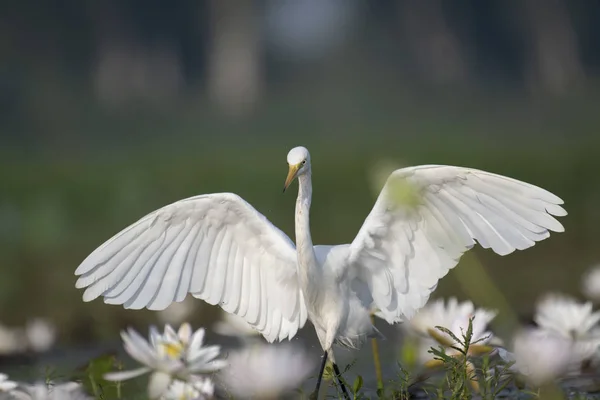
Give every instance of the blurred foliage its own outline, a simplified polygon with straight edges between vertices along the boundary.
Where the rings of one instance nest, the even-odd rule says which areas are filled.
[[[341,243],[351,241],[372,206],[375,195],[368,180],[371,166],[384,159],[405,165],[426,164],[455,164],[483,169],[528,181],[554,192],[565,200],[569,216],[562,219],[567,231],[524,251],[503,258],[477,248],[476,254],[491,279],[520,315],[527,315],[541,291],[560,290],[577,294],[581,272],[600,257],[596,239],[600,233],[600,188],[597,179],[600,116],[591,104],[599,104],[598,97],[583,96],[525,103],[519,96],[489,96],[479,93],[428,94],[421,97],[404,96],[399,89],[392,94],[375,97],[374,93],[388,93],[375,84],[325,93],[294,91],[294,96],[276,95],[254,115],[241,121],[229,121],[212,112],[209,105],[201,101],[165,115],[140,112],[108,116],[98,110],[85,112],[85,100],[72,110],[71,129],[82,131],[111,132],[103,143],[57,142],[35,150],[7,146],[0,149],[0,215],[3,222],[0,228],[0,315],[6,324],[20,324],[33,315],[49,316],[58,326],[66,341],[82,341],[116,335],[117,329],[128,324],[144,327],[155,316],[149,311],[128,311],[96,301],[89,304],[81,302],[81,291],[74,289],[74,269],[89,253],[116,232],[151,211],[177,199],[203,193],[233,191],[242,196],[291,236],[293,232],[294,192],[280,194],[286,171],[285,156],[290,147],[302,144],[311,149],[314,172],[314,200],[312,210],[312,233],[315,243]],[[440,283],[436,296],[459,292],[455,271]],[[216,312],[206,305],[195,317],[197,322],[207,323],[216,317]],[[327,106],[327,116],[320,119],[319,109]]]
[[[84,258],[114,234],[151,211],[179,199],[203,193],[231,191],[241,195],[293,239],[295,188],[280,194],[287,169],[285,157],[291,146],[304,145],[312,152],[314,197],[311,213],[312,235],[316,244],[348,243],[354,238],[386,178],[380,172],[417,164],[448,164],[478,168],[520,179],[546,188],[564,199],[568,216],[560,219],[566,229],[528,250],[501,257],[477,247],[439,284],[433,297],[454,295],[500,312],[491,327],[506,340],[517,323],[528,322],[537,298],[546,291],[561,291],[580,296],[581,273],[600,260],[600,187],[597,176],[600,166],[600,100],[599,3],[560,0],[540,6],[521,1],[461,2],[394,0],[356,1],[252,2],[198,1],[164,2],[160,0],[121,0],[37,3],[25,0],[4,6],[0,15],[0,192],[0,324],[21,325],[34,316],[46,317],[56,324],[61,342],[42,364],[33,353],[0,360],[13,378],[79,379],[98,398],[145,398],[147,376],[120,385],[102,380],[103,372],[123,368],[119,360],[129,361],[116,338],[119,330],[129,325],[143,332],[160,317],[149,310],[133,311],[95,301],[84,304],[73,273]],[[386,389],[398,386],[397,397],[408,396],[409,371],[388,369],[399,361],[411,371],[417,360],[409,341],[400,349],[393,327],[376,320],[377,327],[394,340],[380,343],[384,377],[399,373]],[[375,376],[369,377],[372,360],[368,348],[359,364],[367,367],[346,385],[355,389],[375,388]],[[199,300],[191,324],[209,327],[221,312]],[[240,98],[252,106],[232,114]],[[463,364],[458,382],[466,385],[467,372]],[[220,89],[232,103],[219,105]],[[218,37],[247,38],[240,41],[218,41]],[[246,99],[246,87],[255,87],[255,94]],[[400,200],[411,201],[411,195],[400,191]]]

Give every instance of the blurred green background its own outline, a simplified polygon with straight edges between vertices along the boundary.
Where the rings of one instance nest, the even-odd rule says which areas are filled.
[[[600,260],[600,185],[598,181],[600,141],[600,2],[554,0],[542,3],[530,1],[357,0],[187,1],[131,0],[22,2],[7,2],[0,16],[0,324],[21,325],[32,316],[45,316],[57,325],[62,343],[86,343],[113,337],[126,325],[144,327],[157,319],[151,311],[129,311],[100,302],[83,303],[73,273],[81,261],[103,241],[147,213],[170,202],[201,193],[232,191],[242,196],[291,236],[295,192],[280,194],[287,169],[285,158],[290,147],[303,144],[311,150],[314,174],[312,234],[316,244],[351,242],[377,195],[371,175],[374,165],[454,164],[488,170],[539,185],[564,198],[569,216],[561,220],[567,231],[526,250],[503,258],[477,248],[474,255],[520,317],[527,318],[540,294],[552,290],[578,295],[581,273]],[[443,280],[434,296],[471,297],[470,263],[463,263]],[[219,316],[216,310],[199,302],[191,321],[206,325]],[[497,306],[494,299],[481,298],[478,305]]]

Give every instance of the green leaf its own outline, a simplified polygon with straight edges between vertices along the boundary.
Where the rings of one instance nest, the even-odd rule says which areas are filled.
[[[330,362],[328,360],[328,363],[325,368],[323,374],[323,379],[327,381],[331,380],[334,378],[335,374],[332,366]]]
[[[83,383],[85,388],[97,398],[117,398],[118,394],[118,390],[113,383],[106,382],[103,377],[105,373],[112,371],[116,363],[116,359],[115,355],[111,353],[106,353],[89,361],[83,372],[84,374]]]
[[[498,395],[511,383],[512,383],[510,379],[505,379],[504,381],[499,384],[498,385],[493,394],[494,398]]]
[[[467,348],[471,341],[473,334],[473,325],[472,323],[475,316],[472,316],[469,320],[469,322],[467,332],[464,338],[465,340],[464,342]]]
[[[355,395],[359,392],[363,385],[363,379],[361,375],[358,375],[355,380],[353,384],[353,391]]]
[[[472,342],[471,341],[471,345],[477,344],[484,341],[488,340],[491,336],[491,334]]]
[[[347,364],[342,372],[342,374],[345,374],[347,372],[356,364],[357,360],[358,359],[354,359],[348,364]]]
[[[436,329],[447,334],[457,343],[463,344],[462,343],[464,342],[458,338],[452,331],[444,327],[439,326],[435,326]]]
[[[428,353],[433,354],[435,359],[439,359],[445,362],[450,362],[452,357],[451,357],[445,353],[445,349],[441,346],[438,348],[431,347],[428,351]]]

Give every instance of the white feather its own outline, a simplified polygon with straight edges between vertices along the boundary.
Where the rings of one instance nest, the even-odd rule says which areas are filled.
[[[306,320],[303,298],[295,278],[297,262],[294,243],[262,215],[237,195],[228,193],[195,196],[182,200],[162,208],[144,217],[109,240],[86,258],[76,271],[79,276],[76,286],[80,288],[86,287],[83,300],[90,301],[103,295],[108,304],[123,304],[126,308],[162,310],[175,301],[182,301],[187,293],[213,304],[220,304],[228,311],[240,315],[271,341],[293,336]],[[279,290],[282,281],[286,283],[286,291]]]
[[[425,303],[441,278],[458,263],[461,255],[472,247],[475,241],[501,255],[533,246],[535,242],[547,238],[550,231],[562,232],[565,228],[551,215],[560,216],[565,215],[561,199],[547,191],[536,186],[498,175],[474,169],[448,166],[427,165],[396,170],[390,175],[375,205],[350,247],[348,268],[355,269],[358,281],[371,289],[372,307],[379,309],[386,320],[391,323],[410,317]],[[411,203],[403,204],[395,200],[395,184],[418,199],[418,204]],[[389,291],[394,292],[395,301],[390,301]]]

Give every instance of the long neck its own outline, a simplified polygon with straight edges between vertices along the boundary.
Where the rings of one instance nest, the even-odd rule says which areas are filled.
[[[310,171],[298,177],[299,183],[299,189],[296,204],[295,224],[296,244],[298,259],[298,272],[300,280],[307,285],[310,280],[309,277],[317,273],[318,269],[310,232],[309,213],[311,204],[312,190],[311,176]]]

